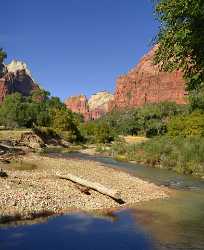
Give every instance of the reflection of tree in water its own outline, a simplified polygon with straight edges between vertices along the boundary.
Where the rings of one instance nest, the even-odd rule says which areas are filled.
[[[41,211],[43,212],[29,214],[27,218],[22,217],[18,214],[10,216],[1,216],[0,219],[0,229],[3,228],[19,226],[27,225],[31,225],[43,223],[47,222],[50,217],[53,216],[53,212],[47,211]],[[57,216],[56,214],[55,216]]]
[[[160,201],[155,201],[144,203],[137,208],[131,211],[135,220],[135,223],[140,225],[146,231],[150,233],[155,240],[156,249],[180,249],[184,250],[193,249],[204,249],[204,211],[203,209],[204,205],[203,192],[189,192],[185,191],[178,194],[178,195],[170,200]]]
[[[98,218],[107,220],[113,222],[115,222],[119,220],[119,219],[118,215],[113,212],[115,211],[109,210],[99,210],[97,211],[98,210],[91,212],[86,213],[90,216],[94,218]]]

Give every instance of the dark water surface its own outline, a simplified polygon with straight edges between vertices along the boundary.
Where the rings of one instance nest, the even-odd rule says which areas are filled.
[[[18,250],[53,249],[82,250],[80,249],[91,250],[144,250],[152,250],[156,249],[161,250],[198,250],[204,250],[204,181],[196,178],[183,176],[169,171],[143,167],[134,164],[118,162],[110,158],[91,156],[78,153],[72,153],[63,157],[68,157],[94,160],[111,167],[123,169],[131,173],[161,185],[166,185],[175,188],[175,196],[167,200],[156,200],[139,204],[133,208],[112,213],[96,214],[89,215],[85,214],[75,214],[50,218],[31,225],[20,225],[16,226],[4,225],[0,226],[0,250],[14,249]]]

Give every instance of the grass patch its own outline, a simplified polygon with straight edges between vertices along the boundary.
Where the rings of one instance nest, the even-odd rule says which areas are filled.
[[[204,138],[200,137],[190,137],[186,138],[182,137],[171,138],[166,136],[162,136],[162,137],[151,139],[145,142],[137,144],[118,143],[114,143],[106,152],[111,156],[119,160],[135,161],[139,163],[145,164],[150,166],[173,170],[180,173],[189,174],[200,176],[204,176]]]
[[[144,142],[148,140],[148,138],[141,136],[125,136],[123,137],[122,137],[125,141],[126,142],[131,144]]]

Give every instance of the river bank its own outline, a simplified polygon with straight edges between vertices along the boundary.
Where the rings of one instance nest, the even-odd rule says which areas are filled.
[[[0,168],[7,173],[8,177],[0,178],[0,209],[1,219],[6,218],[13,218],[17,217],[23,219],[35,217],[38,214],[57,214],[80,210],[88,211],[102,209],[125,207],[135,203],[157,199],[163,199],[168,198],[171,192],[168,188],[159,186],[142,180],[127,173],[102,166],[103,165],[89,160],[69,159],[60,159],[43,156],[31,153],[21,157],[21,161],[16,163],[15,166],[11,164],[0,164]],[[119,190],[124,204],[120,204],[111,198],[100,193],[94,190],[90,190],[90,195],[84,194],[75,183],[64,179],[60,179],[57,175],[63,175],[67,173],[82,177],[87,180],[99,183],[107,187]]]

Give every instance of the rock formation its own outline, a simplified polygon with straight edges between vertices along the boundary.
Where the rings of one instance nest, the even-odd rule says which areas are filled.
[[[13,60],[10,64],[6,65],[5,66],[4,73],[2,73],[0,80],[0,104],[2,103],[6,95],[11,94],[15,92],[19,92],[20,93],[24,96],[29,96],[33,90],[39,89],[39,87],[35,82],[32,77],[30,72],[27,67],[28,66],[24,63],[19,61]]]
[[[85,120],[89,120],[90,118],[88,103],[88,100],[85,95],[79,95],[77,96],[72,96],[68,98],[65,102],[66,107],[72,111],[72,112],[79,113],[83,115]]]
[[[100,92],[99,92],[91,96],[89,100],[88,101],[89,110],[91,115],[91,118],[94,119],[94,120],[99,118],[105,114],[109,111],[109,104],[112,100],[113,102],[114,97],[111,93],[104,91]]]
[[[115,108],[134,107],[141,106],[147,103],[157,103],[165,101],[170,101],[175,102],[178,104],[186,104],[186,99],[185,84],[182,73],[180,71],[176,71],[171,73],[165,72],[160,72],[158,66],[153,65],[153,59],[156,48],[155,46],[149,53],[144,56],[136,67],[129,71],[129,73],[121,76],[117,79],[116,88],[113,101],[109,103],[109,109]]]
[[[73,96],[69,98],[65,101],[65,105],[71,110],[74,112],[79,113],[83,115],[85,120],[94,120],[100,117],[106,113],[108,112],[109,102],[113,100],[114,96],[106,91],[102,91],[97,93],[93,95],[88,100],[84,95],[74,96]]]
[[[92,119],[96,119],[115,108],[119,109],[127,107],[139,107],[149,103],[157,103],[167,101],[171,102],[175,102],[178,104],[186,104],[187,100],[186,99],[185,83],[182,72],[178,71],[175,71],[171,73],[167,72],[161,72],[158,66],[153,65],[153,59],[156,48],[155,46],[150,52],[146,54],[136,66],[125,75],[120,76],[117,80],[116,84],[116,88],[114,96],[106,92],[100,92],[92,96],[89,100],[83,95],[76,97],[72,97],[68,99],[65,103],[68,108],[75,112],[83,114],[86,120]]]

